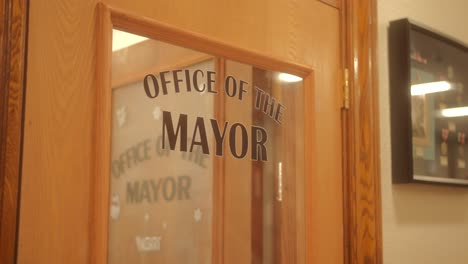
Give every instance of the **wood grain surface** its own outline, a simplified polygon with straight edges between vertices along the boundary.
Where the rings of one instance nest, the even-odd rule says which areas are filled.
[[[88,242],[90,226],[94,226],[89,209],[91,188],[92,162],[89,158],[92,148],[94,96],[93,76],[95,61],[94,38],[99,36],[94,30],[96,3],[91,0],[73,3],[58,1],[34,2],[31,8],[32,17],[30,38],[34,45],[28,52],[32,61],[28,69],[32,90],[28,96],[23,170],[25,177],[21,226],[19,252],[19,263],[85,263],[90,257],[89,250],[94,244]],[[285,10],[290,12],[288,24],[276,24],[274,19],[257,19],[264,2],[220,6],[216,2],[205,1],[200,4],[183,0],[184,11],[174,12],[177,7],[157,2],[144,1],[131,4],[122,0],[109,0],[113,5],[184,28],[200,32],[244,48],[266,52],[281,59],[286,58],[317,68],[316,84],[331,88],[317,91],[317,111],[331,113],[317,118],[316,124],[323,124],[340,115],[338,108],[340,95],[336,80],[340,79],[338,52],[339,48],[338,23],[339,13],[320,4],[300,2],[272,5],[267,17],[283,16]],[[346,229],[350,236],[345,245],[352,263],[381,263],[380,212],[378,172],[378,147],[375,133],[377,124],[375,108],[375,75],[368,75],[366,56],[374,56],[362,48],[357,51],[363,58],[351,52],[345,63],[352,69],[353,57],[361,59],[359,72],[353,74],[353,86],[361,90],[353,92],[353,116],[345,117],[344,122],[349,125],[348,149],[353,156],[344,163],[351,171],[345,186],[346,204],[349,209],[345,215]],[[308,202],[312,204],[307,213],[314,216],[316,221],[307,233],[311,242],[326,237],[328,242],[318,244],[309,254],[314,260],[340,264],[339,241],[343,241],[342,231],[338,228],[341,211],[341,167],[332,162],[317,163],[317,172],[325,172],[310,180],[314,186],[328,186],[327,191],[307,192]],[[8,153],[2,151],[3,172],[8,171],[8,175],[19,175],[19,132],[21,111],[22,81],[16,80],[15,114],[16,124],[12,121],[5,124],[6,102],[0,109],[2,120],[0,128],[2,143],[11,142]],[[372,12],[367,1],[352,1],[344,7],[348,24],[347,43],[350,51],[355,47],[351,40],[363,40],[369,42],[368,12]],[[14,214],[4,212],[17,206],[14,194],[5,196],[7,174],[2,174],[2,231],[9,225],[2,234],[2,239],[15,236],[12,227],[16,221],[5,221],[5,217],[13,219]],[[325,134],[340,127],[334,120],[332,126],[318,131],[316,137],[322,139],[317,144],[317,149],[330,151],[336,155],[340,148],[340,134]],[[191,10],[214,14],[227,30],[218,30],[215,25],[192,14]],[[25,27],[25,4],[16,4],[16,20],[22,33]],[[3,23],[1,35],[2,63],[6,59],[5,30],[11,24]],[[13,242],[1,244],[1,256],[12,257]],[[253,14],[252,19],[237,20],[234,15],[244,8]],[[27,1],[4,1],[1,7],[2,18],[6,11],[7,3],[23,3]],[[4,140],[11,126],[15,140]],[[17,176],[13,176],[12,190],[17,192]],[[320,30],[324,22],[335,30]],[[14,65],[21,65],[23,53],[17,52],[19,60]],[[8,208],[5,197],[13,197]],[[1,99],[9,98],[2,89]],[[304,14],[311,12],[317,15],[311,18]],[[371,9],[375,8],[375,1],[370,1]],[[352,25],[358,25],[357,30],[352,31]],[[364,116],[358,124],[358,114]],[[368,77],[374,80],[369,86]],[[2,85],[6,79],[1,75]],[[247,28],[251,33],[243,34]],[[324,211],[321,204],[329,208]],[[57,253],[57,247],[64,249]]]
[[[96,87],[95,79],[106,73],[96,71],[96,64],[105,57],[96,50],[95,45],[102,32],[97,31],[96,0],[77,1],[45,0],[31,3],[30,44],[28,70],[28,91],[26,103],[25,132],[23,164],[23,185],[18,255],[18,263],[88,263],[91,258],[91,249],[106,251],[105,241],[93,240],[96,225],[101,226],[101,235],[105,237],[105,223],[95,221],[99,214],[107,216],[107,206],[93,212],[95,200],[89,198],[106,186],[106,179],[98,179],[98,184],[94,184],[95,167],[103,162],[91,160],[96,144],[107,147],[106,138],[96,138],[94,132],[99,124],[95,117],[96,112],[103,107],[96,104],[100,87]],[[317,156],[305,162],[313,172],[306,180],[311,187],[306,190],[307,215],[312,218],[307,233],[309,243],[314,245],[307,253],[313,263],[343,263],[343,199],[342,190],[340,110],[340,50],[339,11],[318,1],[249,1],[245,0],[225,3],[212,0],[195,1],[185,0],[175,3],[164,1],[142,1],[108,0],[104,2],[126,11],[184,29],[202,34],[248,51],[269,55],[279,61],[289,61],[315,69],[315,79],[309,84],[317,87],[313,98],[309,93],[306,99],[312,101],[307,117],[312,119],[315,136],[309,140],[316,142]],[[100,173],[105,173],[107,165],[100,169]]]
[[[250,192],[244,193],[251,189],[247,179],[236,175],[250,175],[250,168],[243,166],[239,160],[226,157],[223,163],[226,168],[222,174],[226,182],[225,186],[220,186],[223,203],[223,209],[222,224],[216,224],[224,227],[221,232],[222,236],[214,234],[214,238],[225,237],[220,241],[215,238],[213,252],[223,251],[223,263],[228,263],[241,261],[249,262],[251,258],[249,237],[251,232],[249,210],[245,205],[249,203]],[[197,48],[202,51],[220,50],[230,54],[237,54],[236,60],[246,62],[252,61],[252,63],[269,68],[280,68],[284,71],[295,73],[300,66],[286,62],[280,62],[264,55],[243,50],[188,32],[175,28],[171,28],[166,25],[147,20],[141,20],[137,18],[132,18],[131,28],[120,27],[126,31],[143,30],[149,35],[159,32],[158,40],[169,41],[173,39],[190,39],[191,41],[183,46],[190,48]],[[292,183],[285,188],[293,199],[288,199],[292,203],[285,203],[290,211],[279,209],[278,220],[284,223],[277,228],[282,231],[278,234],[277,247],[282,253],[278,254],[278,260],[283,263],[289,259],[295,259],[298,255],[303,260],[299,263],[305,262],[305,242],[297,243],[295,237],[290,234],[295,234],[296,220],[292,221],[293,214],[298,214],[298,222],[304,224],[304,220],[311,216],[303,214],[304,200],[303,191],[297,192],[303,196],[297,197],[300,207],[296,209],[296,187],[296,177],[286,177],[291,179]],[[253,67],[231,62],[225,70],[234,75],[249,76]],[[237,113],[243,106],[234,104],[230,107],[225,106],[224,115],[234,116],[248,124],[251,121],[243,119],[252,115]],[[291,126],[298,127],[303,125],[302,119],[307,123],[313,122],[312,113],[304,120],[299,114],[297,117],[299,124]],[[118,24],[121,20],[133,16],[126,14],[120,18],[121,13],[113,14],[112,8],[110,14]],[[298,133],[295,138],[313,138],[314,130]],[[305,89],[307,95],[311,95],[313,84],[307,80]],[[283,150],[278,150],[274,152],[292,153],[292,146],[302,144],[286,144],[290,148]],[[299,160],[298,166],[304,163],[304,159],[299,157],[295,160],[294,156],[289,155],[290,162]],[[303,176],[297,182],[299,189],[305,188]],[[101,252],[93,255],[104,261],[105,254]],[[296,92],[294,101],[302,99],[302,93]],[[96,201],[103,201],[102,193],[97,195]],[[314,105],[310,99],[302,102],[307,105]],[[313,169],[309,168],[308,177],[313,177]],[[106,177],[105,175],[96,175],[97,180]],[[302,113],[303,109],[298,105],[297,113]],[[152,24],[148,30],[143,27],[147,24]],[[309,155],[306,160],[314,160],[314,157]],[[102,11],[103,17],[107,17],[107,11]],[[206,43],[203,47],[199,46],[200,42]],[[305,171],[299,169],[301,176]],[[247,107],[241,111],[250,111]],[[292,170],[288,174],[296,175]],[[287,167],[295,168],[295,164]],[[250,83],[250,77],[245,80]],[[308,75],[303,75],[308,80]],[[215,259],[221,258],[215,255]],[[143,46],[151,44],[140,44]],[[308,224],[313,222],[307,220]],[[105,233],[98,231],[94,233]],[[310,74],[310,69],[306,69]],[[301,230],[306,230],[302,226]],[[239,254],[240,249],[243,253]]]
[[[339,9],[340,7],[341,9],[342,1],[344,0],[318,0],[326,4]]]
[[[23,105],[25,90],[25,77],[27,26],[28,0],[2,0],[0,4],[0,16],[3,20],[0,29],[0,63],[1,67],[0,78],[0,263],[15,263],[16,254],[17,228],[21,167],[21,151],[23,124]]]
[[[379,144],[379,120],[376,51],[376,1],[358,0],[346,1],[343,24],[344,41],[344,62],[350,73],[350,111],[344,111],[344,155],[349,158],[344,163],[346,181],[344,186],[345,198],[345,259],[347,264],[382,264],[382,258],[380,173]]]
[[[218,177],[213,177],[213,218],[212,241],[219,241],[213,245],[212,256],[211,261],[214,263],[222,263],[224,259],[224,251],[225,223],[224,219],[225,213],[225,209],[223,205],[225,204],[224,189],[226,180],[224,175],[225,167],[225,159],[219,156],[214,157],[213,168],[213,175],[218,175]],[[226,95],[223,93],[219,93],[217,98],[214,101],[214,110],[215,118],[220,122],[226,122]],[[224,58],[216,57],[217,85],[217,90],[222,90],[222,83],[226,75],[226,61]]]
[[[263,67],[283,70],[304,76],[304,71],[300,65],[296,65],[269,58],[265,56],[242,49],[237,48],[218,41],[172,27],[146,19],[140,19],[132,15],[120,10],[111,9],[111,14],[112,20],[118,27],[131,32],[138,31],[147,36],[155,36],[164,41],[180,43],[185,42],[191,44],[184,44],[188,47],[201,51],[210,53],[214,51],[219,55],[227,54],[229,58],[234,58],[238,61],[246,62]],[[242,187],[245,183],[232,181],[226,184],[225,195],[229,199],[225,201],[224,211],[225,213],[224,231],[226,238],[222,244],[219,240],[214,245],[224,244],[224,251],[227,255],[224,256],[224,263],[230,263],[241,256],[247,260],[250,259],[248,250],[241,254],[232,255],[232,253],[238,251],[242,244],[238,244],[234,247],[229,245],[236,245],[237,242],[230,240],[237,234],[244,233],[245,228],[249,229],[246,224],[244,228],[239,224],[244,212],[237,210],[239,207],[239,201],[247,197],[245,195],[235,198],[235,193],[229,194],[229,189],[236,189],[236,184],[240,183]],[[287,250],[292,244],[285,241],[282,245],[284,252],[291,252]],[[308,139],[315,133],[315,130],[308,130]],[[290,257],[280,254],[279,257],[285,261]],[[310,112],[307,116],[313,120],[314,112]],[[302,184],[300,188],[305,187],[310,190],[312,184],[305,186]],[[307,177],[314,177],[313,168]],[[307,252],[314,248],[310,242]],[[286,233],[280,236],[285,240],[288,236]],[[283,214],[288,219],[291,212]],[[308,219],[311,215],[300,213]],[[226,174],[235,170],[227,169]],[[309,255],[309,260],[313,260],[313,255]],[[315,160],[312,156],[308,156],[310,160]],[[305,103],[310,105],[310,98]],[[224,177],[228,179],[234,179],[234,177]],[[307,237],[313,237],[312,232]],[[309,81],[305,84],[313,85]],[[307,94],[311,93],[309,87]],[[238,219],[233,222],[230,219]],[[311,219],[308,223],[314,223]],[[239,168],[238,165],[232,168]],[[301,247],[302,246],[298,246],[298,251]],[[311,229],[312,225],[307,228]],[[301,196],[301,200],[305,196]],[[304,252],[304,250],[298,252]]]
[[[90,181],[91,188],[88,193],[89,203],[89,210],[91,213],[91,220],[87,230],[90,234],[90,246],[87,253],[90,255],[87,261],[94,264],[107,263],[108,239],[109,208],[110,167],[101,164],[110,164],[109,160],[111,153],[111,105],[112,81],[111,77],[112,49],[112,27],[109,10],[102,5],[98,5],[99,16],[97,17],[96,42],[94,43],[97,55],[96,62],[96,70],[94,74],[95,96],[93,101],[95,114],[91,115],[91,120],[95,122],[90,125],[94,136],[92,144],[94,146],[91,153],[93,157],[92,170],[92,175],[109,175],[109,177],[96,177]]]

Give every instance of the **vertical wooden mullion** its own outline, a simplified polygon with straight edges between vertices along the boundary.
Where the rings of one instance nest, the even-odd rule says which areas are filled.
[[[291,263],[297,263],[296,248],[297,237],[296,214],[296,205],[297,201],[296,196],[296,188],[297,172],[295,160],[296,160],[296,130],[297,128],[296,123],[298,120],[295,114],[290,114],[288,117],[289,126],[281,126],[281,143],[282,147],[281,151],[282,173],[282,179],[283,199],[281,202],[282,236],[281,240],[282,246],[282,264]],[[275,98],[279,98],[283,105],[290,106],[294,106],[296,97],[293,93],[297,92],[293,84],[284,83],[281,90],[276,92],[280,95]],[[293,113],[294,109],[288,109],[288,113]]]
[[[224,201],[225,179],[224,181],[225,173],[225,160],[224,156],[214,156],[213,177],[213,217],[212,240],[212,263],[223,263],[224,259]],[[218,120],[218,124],[221,124],[225,122],[225,92],[219,92],[215,98],[214,105],[214,115],[216,120]],[[222,57],[216,57],[216,66],[217,78],[216,82],[218,91],[224,91],[223,90],[223,85],[226,72],[226,60]],[[227,142],[224,142],[225,146],[222,147],[225,149]]]
[[[96,264],[107,263],[109,202],[110,178],[111,124],[111,69],[112,47],[112,23],[110,10],[103,4],[98,4],[98,21],[96,29],[96,62],[95,85],[95,112],[96,114],[94,122],[94,161],[92,174],[95,175],[91,188],[93,195],[89,205],[92,211],[90,225],[90,236],[92,240],[90,244],[90,263]]]
[[[264,214],[263,197],[264,199],[264,183],[263,179],[264,175],[263,161],[252,161],[251,190],[252,194],[251,211],[251,219],[252,227],[251,225],[252,249],[252,264],[261,264],[264,260],[263,252],[264,248],[263,242]],[[265,80],[264,79],[264,71],[254,67],[252,70],[252,92],[254,96],[252,96],[252,124],[255,125],[263,126],[264,122],[264,115],[259,111],[255,111],[255,95],[254,86],[264,87]]]

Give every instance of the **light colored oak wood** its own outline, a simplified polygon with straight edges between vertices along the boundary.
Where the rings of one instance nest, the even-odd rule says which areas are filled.
[[[304,203],[304,208],[303,212],[305,217],[305,234],[306,244],[312,248],[316,247],[314,245],[317,241],[314,231],[314,222],[316,218],[314,214],[316,209],[314,206],[314,195],[312,191],[314,188],[314,175],[315,171],[313,167],[318,166],[309,161],[317,157],[317,151],[316,146],[318,145],[311,134],[315,133],[316,122],[310,122],[316,118],[315,114],[307,115],[304,115],[304,127],[305,139],[304,143],[305,165],[304,185],[302,189],[298,187],[298,195],[302,194],[305,198]],[[306,89],[304,99],[305,113],[315,113],[314,107],[314,103],[308,102],[310,98],[315,98],[315,90],[310,89]],[[317,257],[314,253],[314,251],[307,247],[304,254],[307,261],[304,263],[314,263]],[[303,80],[305,87],[312,87],[314,80],[314,74],[312,74]]]
[[[71,3],[57,0],[34,2],[31,7],[31,37],[30,62],[28,73],[33,84],[29,86],[26,115],[27,124],[24,151],[24,189],[22,200],[22,219],[20,225],[19,263],[85,263],[91,258],[89,239],[93,235],[95,223],[89,214],[88,207],[94,173],[91,155],[93,150],[94,106],[97,88],[93,85],[96,56],[94,45],[96,34],[95,30],[96,2],[92,0]],[[320,125],[312,139],[317,140],[317,149],[327,152],[307,161],[314,164],[309,191],[310,216],[314,216],[308,234],[313,249],[306,250],[314,263],[342,263],[342,214],[341,167],[335,162],[341,158],[341,146],[339,126],[339,105],[337,80],[341,77],[339,70],[339,12],[317,1],[284,2],[280,1],[238,1],[227,3],[212,0],[194,1],[183,0],[174,5],[166,1],[138,1],[110,0],[105,2],[127,11],[161,21],[172,26],[206,35],[242,49],[270,55],[280,61],[293,61],[300,65],[308,65],[316,70],[315,86],[317,90],[314,101],[315,123]],[[46,230],[52,235],[43,235]],[[58,231],[50,226],[59,227]]]
[[[250,64],[262,68],[277,71],[287,69],[289,73],[303,77],[307,75],[310,71],[308,67],[297,63],[288,62],[272,57],[265,56],[265,55],[231,45],[225,42],[199,34],[195,32],[181,29],[168,24],[163,23],[143,17],[137,16],[119,9],[110,7],[112,18],[113,28],[130,30],[135,34],[159,40],[163,40],[173,44],[185,47],[202,52],[211,54],[211,55]]]
[[[224,195],[226,178],[224,173],[226,169],[224,158],[218,156],[214,158],[213,171],[213,175],[217,175],[213,179],[213,218],[212,239],[215,243],[212,244],[212,263],[222,263],[224,259],[225,219],[224,220],[225,210],[225,199]],[[226,97],[224,93],[219,93],[214,103],[214,111],[215,117],[220,124],[226,120],[225,105]],[[226,63],[224,58],[217,57],[216,61],[217,81],[217,90],[222,91],[222,84],[226,74]],[[227,142],[224,142],[224,149],[227,146]]]
[[[120,76],[116,79],[112,79],[112,88],[116,88],[133,83],[137,81],[141,80],[149,73],[157,73],[165,71],[172,69],[179,69],[186,66],[195,64],[212,59],[212,56],[198,55],[193,55],[193,56],[181,59],[181,61],[167,65],[167,63],[165,66],[149,67],[143,70],[137,72],[133,72],[126,75]]]
[[[111,76],[112,42],[112,25],[110,19],[110,11],[103,5],[98,5],[98,11],[99,13],[96,34],[96,46],[97,56],[96,60],[95,83],[96,94],[95,103],[94,133],[93,170],[92,191],[93,193],[90,205],[92,209],[92,219],[90,228],[93,236],[91,242],[91,263],[107,263],[109,207],[110,166],[103,164],[110,164],[111,136],[111,90],[112,86]]]
[[[27,79],[22,166],[22,177],[18,251],[17,263],[89,263],[91,240],[90,226],[95,224],[91,217],[91,185],[93,145],[93,130],[95,106],[94,80],[95,28],[94,2],[47,1],[49,2],[30,1],[29,22]]]
[[[326,4],[339,9],[341,6],[341,4],[342,0],[318,0]]]
[[[229,264],[242,263],[252,263],[251,240],[251,201],[252,197],[250,175],[252,175],[252,168],[251,164],[246,164],[245,160],[235,158],[229,155],[224,155],[224,183],[222,196],[224,197],[223,212],[224,240],[220,243],[223,243],[223,263]],[[239,100],[227,100],[225,102],[225,116],[226,120],[236,120],[248,127],[252,126],[252,107]],[[225,67],[225,74],[238,77],[241,75],[245,82],[252,83],[252,66],[239,63],[227,60]],[[245,101],[250,102],[252,93],[246,93]],[[214,241],[215,244],[221,241]]]

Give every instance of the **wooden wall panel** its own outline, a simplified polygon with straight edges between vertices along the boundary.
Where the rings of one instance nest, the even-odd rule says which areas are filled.
[[[16,236],[18,213],[18,204],[20,184],[21,145],[23,126],[23,104],[25,89],[25,73],[27,38],[27,26],[28,0],[2,0],[0,4],[0,16],[2,20],[0,27],[0,138],[0,262],[5,263],[14,263],[16,255]]]
[[[28,74],[25,115],[22,182],[18,255],[18,263],[88,263],[89,257],[90,195],[91,157],[93,148],[92,131],[94,112],[94,57],[95,1],[31,1],[29,23]]]

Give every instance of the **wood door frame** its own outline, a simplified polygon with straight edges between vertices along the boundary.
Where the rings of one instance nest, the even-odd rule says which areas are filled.
[[[343,134],[344,220],[344,235],[345,263],[350,264],[371,263],[382,264],[382,247],[379,152],[378,101],[376,53],[376,0],[342,0],[338,7],[341,11],[342,48],[344,68],[349,69],[350,83],[350,109],[343,109]],[[0,259],[6,263],[14,263],[16,253],[19,199],[21,170],[21,160],[26,71],[27,31],[27,20],[29,0],[1,0],[0,12],[3,22],[0,31],[0,62],[5,66],[0,73],[0,89],[0,239]],[[360,66],[355,68],[355,60]],[[5,187],[5,182],[9,182],[8,188]],[[103,208],[103,212],[107,212],[107,208]],[[99,243],[96,239],[93,243]]]
[[[349,88],[349,107],[344,107],[342,117],[343,141],[344,225],[344,236],[345,264],[382,264],[382,235],[380,163],[379,114],[377,64],[376,54],[377,46],[377,0],[342,0],[341,20],[342,40],[342,54],[344,69],[348,69],[349,79],[344,82]]]
[[[0,61],[1,65],[0,78],[0,263],[16,263],[17,232],[19,220],[19,203],[23,129],[25,87],[27,40],[27,20],[29,4],[29,0],[1,0],[0,5],[0,16],[2,20],[0,28]]]

